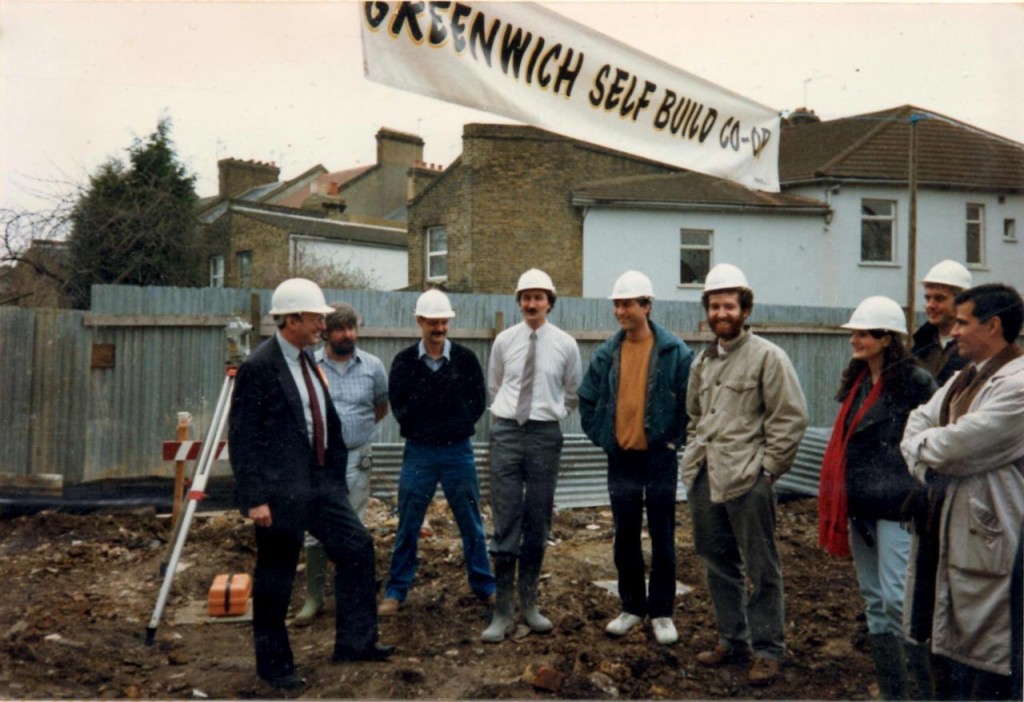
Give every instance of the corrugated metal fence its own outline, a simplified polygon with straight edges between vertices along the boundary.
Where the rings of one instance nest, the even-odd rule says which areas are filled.
[[[193,414],[192,438],[203,438],[224,380],[225,321],[230,315],[251,319],[255,294],[258,310],[268,310],[272,291],[95,286],[91,312],[0,307],[0,354],[8,370],[0,378],[0,472],[18,475],[59,473],[70,483],[104,478],[173,475],[172,465],[160,461],[160,444],[174,438],[177,411]],[[832,396],[849,353],[845,335],[834,328],[848,318],[849,309],[756,306],[751,322],[768,326],[759,333],[783,347],[793,360],[808,399],[812,425],[830,426],[836,409]],[[412,314],[417,292],[327,291],[327,299],[350,301],[366,317],[359,344],[389,366],[396,353],[419,338]],[[485,368],[495,330],[519,321],[518,309],[512,296],[451,294],[458,315],[450,328],[452,337],[472,348]],[[617,329],[608,300],[560,298],[549,319],[578,338],[585,366],[596,346]],[[653,319],[682,336],[698,352],[709,337],[702,331],[703,313],[698,303],[655,301]],[[397,426],[390,416],[381,423],[377,441],[382,444],[400,444]],[[582,434],[575,412],[564,423],[565,434]],[[481,444],[487,441],[488,422],[480,421],[474,441]],[[214,473],[228,472],[226,465],[219,465]]]

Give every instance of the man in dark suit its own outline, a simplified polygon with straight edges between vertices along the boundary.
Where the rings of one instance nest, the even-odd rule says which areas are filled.
[[[297,278],[283,281],[274,292],[271,312],[279,331],[260,345],[238,369],[230,408],[229,439],[231,465],[236,479],[240,512],[254,521],[257,551],[253,592],[253,629],[258,675],[278,690],[303,687],[305,680],[296,673],[285,622],[304,531],[309,531],[323,544],[330,559],[335,562],[336,636],[333,661],[384,660],[394,648],[377,644],[375,556],[373,540],[347,501],[346,465],[347,451],[342,438],[341,424],[323,378],[307,347],[316,345],[325,325],[325,315],[333,310],[326,304],[321,290],[313,281]]]

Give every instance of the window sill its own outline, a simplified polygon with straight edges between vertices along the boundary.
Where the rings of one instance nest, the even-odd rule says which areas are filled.
[[[894,268],[902,268],[901,264],[895,262],[875,261],[861,261],[857,264],[862,267]]]

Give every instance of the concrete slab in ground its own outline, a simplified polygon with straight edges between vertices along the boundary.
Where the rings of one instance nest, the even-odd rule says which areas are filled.
[[[252,622],[252,600],[248,599],[246,613],[235,616],[224,616],[212,617],[208,615],[208,601],[196,599],[190,601],[185,605],[175,610],[174,615],[174,621],[176,625],[191,624],[206,624]]]
[[[617,580],[602,580],[598,581],[593,581],[593,584],[607,591],[615,597],[619,596],[618,584]],[[676,580],[676,595],[686,595],[694,589],[691,587]],[[650,582],[645,580],[645,584]]]

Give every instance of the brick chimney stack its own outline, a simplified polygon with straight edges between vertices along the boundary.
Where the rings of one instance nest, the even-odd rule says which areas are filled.
[[[387,165],[411,166],[418,162],[422,162],[423,158],[424,141],[418,136],[385,128],[381,128],[376,134],[377,146],[377,154],[376,161],[378,165]]]
[[[277,182],[280,174],[280,169],[273,163],[268,163],[251,160],[247,161],[231,158],[218,160],[219,182],[219,195],[223,198],[234,198],[256,186]]]

